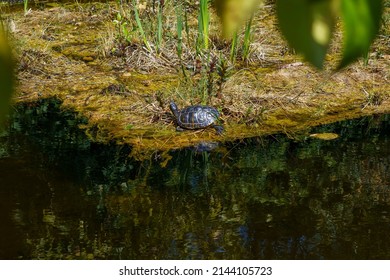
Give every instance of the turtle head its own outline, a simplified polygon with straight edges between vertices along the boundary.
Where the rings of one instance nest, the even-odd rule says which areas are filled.
[[[177,107],[174,101],[171,101],[170,104],[170,109],[176,118],[177,119],[179,115],[179,112]]]

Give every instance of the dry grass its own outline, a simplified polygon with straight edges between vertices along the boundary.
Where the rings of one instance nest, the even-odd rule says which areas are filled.
[[[319,72],[301,62],[300,58],[291,52],[277,31],[272,6],[267,6],[257,13],[253,33],[252,50],[248,62],[237,64],[222,85],[222,99],[211,96],[204,96],[209,66],[202,57],[197,56],[192,44],[196,34],[184,35],[182,64],[188,69],[186,78],[182,74],[176,51],[175,20],[171,7],[166,17],[169,26],[163,31],[171,35],[166,37],[159,53],[147,51],[140,40],[122,46],[118,44],[117,34],[113,21],[118,11],[116,3],[104,4],[93,3],[52,8],[40,11],[34,9],[25,17],[22,12],[8,14],[8,21],[14,24],[13,31],[19,64],[18,78],[19,84],[15,102],[28,102],[47,97],[56,97],[62,100],[64,108],[69,108],[88,118],[89,122],[83,129],[98,142],[114,140],[120,143],[128,143],[134,146],[133,153],[138,156],[156,150],[163,150],[196,144],[201,141],[226,141],[284,131],[288,133],[314,125],[365,115],[390,111],[389,64],[389,19],[375,43],[367,66],[361,61],[336,74],[330,70],[336,65],[339,35],[335,39],[328,59],[327,70]],[[216,135],[213,129],[177,133],[168,106],[170,99],[175,99],[180,107],[206,101],[219,109],[225,123],[226,133],[221,137]],[[211,33],[211,57],[229,56],[229,44],[218,38],[218,28],[214,24]],[[218,73],[212,72],[213,88],[217,88]],[[195,32],[196,18],[190,18],[191,32]],[[196,72],[200,62],[201,71]]]

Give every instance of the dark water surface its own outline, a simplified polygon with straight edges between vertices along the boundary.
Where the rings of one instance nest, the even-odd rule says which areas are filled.
[[[57,101],[18,107],[8,129],[0,133],[0,259],[386,259],[390,258],[390,115],[377,116],[320,127],[299,137],[303,140],[290,140],[282,135],[229,144],[209,152],[195,152],[188,149],[169,153],[173,157],[163,169],[160,164],[163,159],[137,162],[127,157],[131,150],[129,147],[106,146],[89,142],[76,127],[83,120],[75,120],[72,113],[59,113]],[[311,132],[336,132],[341,136],[331,142],[307,137]]]

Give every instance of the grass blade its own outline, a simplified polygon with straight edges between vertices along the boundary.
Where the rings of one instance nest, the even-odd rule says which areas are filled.
[[[208,6],[208,0],[200,0],[200,7],[199,11],[198,24],[199,38],[197,48],[199,49],[203,49],[207,50],[209,47],[209,18],[210,18]]]
[[[182,37],[183,23],[182,10],[182,6],[180,5],[179,4],[176,8],[177,27],[177,36],[178,40],[176,50],[177,50],[177,54],[179,58],[180,62],[182,59]]]
[[[135,0],[133,0],[134,12],[135,18],[137,25],[139,31],[141,36],[144,43],[144,44],[148,50],[149,51],[151,51],[151,47],[147,39],[144,31],[142,26],[141,19],[140,19],[137,7],[137,4]]]
[[[163,8],[160,2],[161,1],[158,1],[157,14],[157,36],[156,47],[159,52],[162,41],[163,31],[163,22],[162,24],[163,18]]]
[[[234,34],[232,41],[230,55],[230,59],[233,64],[235,64],[237,53],[238,34],[237,30]]]
[[[248,22],[247,23],[244,36],[243,49],[243,60],[245,61],[249,60],[248,59],[250,51],[251,35],[251,29],[253,18],[253,13],[252,15]]]

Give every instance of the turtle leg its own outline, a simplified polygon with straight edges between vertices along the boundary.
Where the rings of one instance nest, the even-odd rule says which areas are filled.
[[[216,131],[218,135],[222,135],[224,131],[224,130],[223,126],[215,125],[213,125],[213,126]]]
[[[185,130],[181,127],[179,126],[178,126],[176,127],[176,131],[181,132]]]

